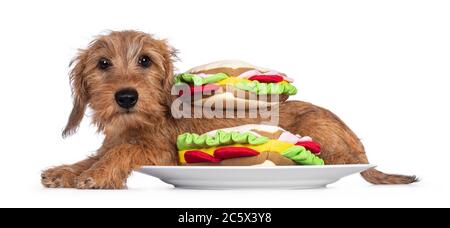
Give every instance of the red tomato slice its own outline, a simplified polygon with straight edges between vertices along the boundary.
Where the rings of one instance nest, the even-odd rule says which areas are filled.
[[[197,150],[193,150],[191,151],[187,151],[184,155],[184,157],[187,163],[191,164],[194,163],[201,163],[206,162],[217,163],[221,162],[221,160],[210,155],[204,152]]]
[[[191,85],[190,87],[191,91],[191,94],[203,92],[209,92],[217,90],[222,87],[218,86],[220,85],[212,84],[205,84],[207,85],[199,86],[195,86]]]
[[[207,85],[198,86],[190,85],[190,91],[191,95],[198,93],[209,92],[217,90],[221,88],[219,85],[213,84],[205,84]],[[184,91],[180,91],[179,94],[179,96],[182,96],[184,93]]]
[[[278,83],[284,81],[284,78],[282,76],[276,75],[257,75],[250,77],[249,80],[262,82],[263,83]]]
[[[218,158],[223,160],[226,159],[239,158],[243,157],[247,157],[258,156],[260,153],[257,151],[249,148],[241,147],[224,147],[216,150],[215,149],[214,156],[216,158]]]
[[[319,144],[315,142],[311,142],[307,141],[309,142],[299,142],[295,144],[298,146],[302,146],[306,148],[306,149],[310,151],[314,154],[320,154],[321,150],[321,148],[320,144]]]

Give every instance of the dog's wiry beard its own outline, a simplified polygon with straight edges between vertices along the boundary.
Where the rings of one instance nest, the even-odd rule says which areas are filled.
[[[136,129],[141,129],[145,128],[150,130],[155,128],[158,124],[162,122],[160,113],[162,111],[158,109],[154,110],[143,109],[139,106],[130,110],[125,110],[119,109],[112,104],[110,108],[105,109],[101,112],[94,110],[92,121],[97,126],[97,130],[99,133],[110,134],[119,134],[124,131]]]

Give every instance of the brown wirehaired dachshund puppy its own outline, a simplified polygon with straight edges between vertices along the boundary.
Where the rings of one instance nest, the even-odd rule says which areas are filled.
[[[151,35],[134,31],[111,32],[111,33],[97,37],[86,50],[81,50],[73,62],[70,78],[73,89],[74,106],[63,134],[64,137],[75,133],[88,105],[93,111],[92,121],[105,136],[103,144],[96,154],[72,165],[64,165],[49,169],[42,173],[42,183],[45,187],[54,188],[103,189],[121,189],[126,187],[127,178],[133,170],[145,165],[177,166],[176,137],[180,134],[186,132],[204,133],[216,129],[246,124],[256,124],[262,122],[262,118],[250,119],[175,119],[171,112],[171,105],[175,98],[170,93],[173,83],[173,68],[174,50],[163,40],[154,39]],[[327,164],[364,164],[368,163],[363,146],[356,135],[335,115],[329,111],[311,104],[299,101],[289,101],[280,105],[280,126],[291,132],[311,136],[322,145],[323,151],[321,156]],[[374,184],[410,184],[417,180],[414,176],[390,175],[371,169],[361,174],[367,181]]]

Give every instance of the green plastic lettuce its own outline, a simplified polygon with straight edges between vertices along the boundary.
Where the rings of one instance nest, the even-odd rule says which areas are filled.
[[[299,146],[293,146],[282,153],[282,155],[292,160],[298,164],[303,165],[325,165],[325,161],[320,158],[304,148],[305,147]]]
[[[285,82],[279,83],[263,83],[256,81],[252,81],[250,82],[240,82],[236,84],[236,87],[242,90],[253,92],[253,93],[261,95],[268,94],[284,94],[293,95],[297,94],[297,88],[294,86],[290,84]]]
[[[181,82],[187,83],[191,83],[195,86],[201,86],[206,84],[215,83],[223,80],[228,78],[229,77],[227,74],[223,73],[214,74],[207,77],[201,77],[197,75],[186,73],[182,73],[184,74],[180,74],[175,77],[175,83],[183,83]]]
[[[206,134],[202,135],[187,133],[178,136],[177,142],[177,146],[179,150],[199,149],[227,145],[236,144],[240,144],[261,145],[268,142],[270,138],[264,137],[259,137],[252,134],[248,132],[244,133],[234,132],[227,132],[219,130],[215,136],[210,136]]]

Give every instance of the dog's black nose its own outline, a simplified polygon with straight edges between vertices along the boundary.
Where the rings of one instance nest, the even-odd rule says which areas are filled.
[[[118,105],[123,108],[128,109],[129,109],[135,106],[138,100],[138,92],[134,89],[125,89],[118,91],[115,95],[115,99]]]

